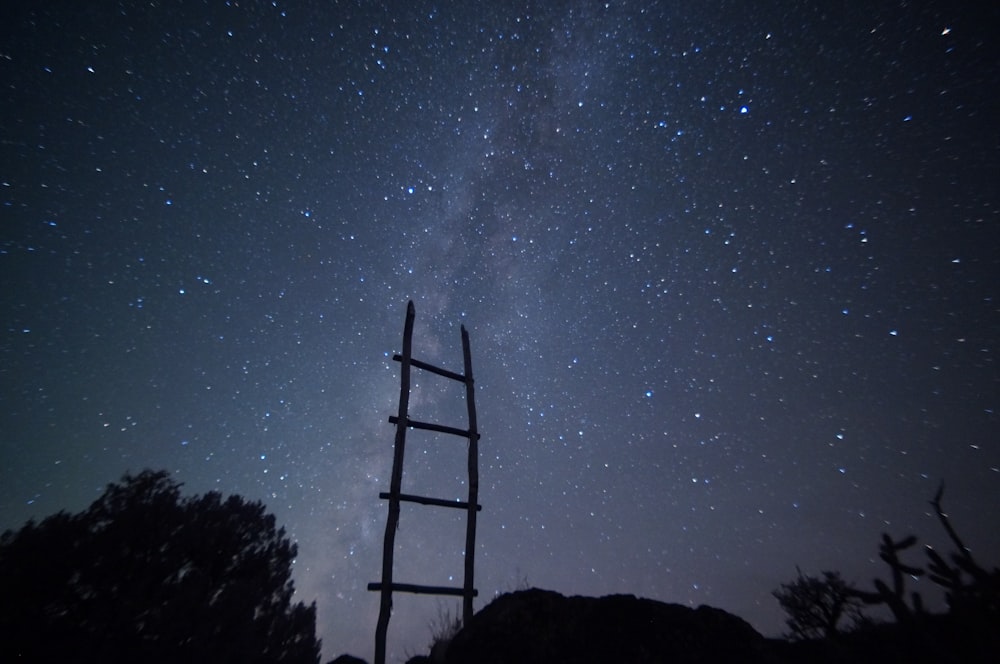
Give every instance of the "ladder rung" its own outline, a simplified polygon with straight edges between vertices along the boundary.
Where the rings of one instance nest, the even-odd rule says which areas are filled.
[[[411,358],[410,363],[413,366],[462,383],[466,382],[466,377],[460,374],[441,368],[435,366],[425,362]],[[402,362],[402,356],[398,354],[394,354],[392,359],[398,362]]]
[[[427,430],[459,436],[471,438],[471,433],[467,430],[449,426],[430,423],[407,419],[407,426],[411,428]],[[399,420],[398,416],[389,416],[388,421],[393,424],[397,424]]]
[[[398,499],[402,501],[413,502],[428,505],[464,509],[468,509],[469,503],[465,501],[452,501],[443,499],[407,494],[399,494]],[[385,492],[381,492],[378,496],[382,499],[391,499],[391,493]],[[482,511],[482,506],[477,503],[476,510]]]
[[[393,583],[389,585],[392,592],[406,592],[420,594],[448,595],[455,596],[465,596],[465,592],[464,588],[437,586],[430,586],[411,584]],[[369,583],[367,587],[369,591],[382,591],[383,585],[381,582]],[[478,590],[472,589],[472,597],[478,597]]]

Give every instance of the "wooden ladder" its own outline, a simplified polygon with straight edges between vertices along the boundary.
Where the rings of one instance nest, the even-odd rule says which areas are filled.
[[[464,374],[458,374],[412,358],[412,336],[415,313],[414,303],[409,301],[404,328],[402,354],[393,355],[393,360],[401,363],[401,379],[398,415],[389,417],[389,422],[396,425],[392,471],[389,492],[381,492],[378,498],[388,500],[388,515],[384,537],[381,582],[368,583],[368,590],[381,592],[380,610],[376,629],[374,664],[385,664],[385,649],[388,624],[392,609],[392,591],[425,594],[459,596],[463,597],[463,624],[467,624],[473,613],[473,599],[478,594],[474,586],[475,537],[477,513],[482,508],[478,503],[478,434],[474,394],[474,384],[468,333],[463,325],[461,329],[464,363]],[[464,582],[462,587],[429,586],[393,582],[393,560],[395,536],[398,526],[401,502],[411,502],[431,506],[463,509],[467,512],[464,558]],[[468,438],[468,500],[464,502],[402,493],[401,489],[406,432],[409,428],[420,429]],[[464,429],[409,419],[408,411],[411,367],[429,372],[464,384],[468,415],[468,428]]]

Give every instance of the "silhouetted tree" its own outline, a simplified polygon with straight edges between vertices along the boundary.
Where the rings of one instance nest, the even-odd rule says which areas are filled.
[[[942,481],[936,494],[931,503],[942,525],[955,547],[955,551],[950,554],[947,559],[929,546],[925,549],[930,561],[928,568],[929,577],[932,581],[946,590],[946,598],[950,611],[964,614],[973,613],[996,620],[1000,618],[1000,568],[996,567],[988,569],[980,565],[974,558],[970,548],[966,546],[951,524],[949,517],[942,507],[942,499],[944,491],[944,482]]]
[[[851,619],[853,628],[863,621],[861,602],[851,586],[843,580],[838,572],[824,570],[822,579],[806,575],[797,567],[798,578],[791,583],[781,584],[780,588],[772,593],[788,616],[786,622],[790,631],[788,637],[795,639],[831,638],[840,633],[839,624],[843,618]]]
[[[248,502],[235,495],[223,500],[218,493],[181,498],[179,484],[169,478],[167,471],[146,471],[111,485],[86,511],[73,515],[63,512],[0,535],[0,661],[149,662],[200,662],[317,663],[320,645],[315,636],[315,607],[292,602],[291,564],[298,550],[260,502]]]
[[[891,587],[879,578],[873,581],[876,589],[874,592],[858,591],[854,593],[867,604],[886,604],[892,612],[898,622],[905,623],[912,621],[914,617],[925,613],[922,597],[916,590],[910,594],[912,607],[906,602],[906,578],[916,579],[925,573],[921,568],[906,564],[900,558],[899,553],[917,544],[917,537],[912,535],[897,541],[892,539],[888,534],[883,533],[879,556],[891,569],[893,582]]]
[[[906,603],[905,578],[917,578],[926,574],[931,581],[944,589],[951,614],[960,614],[964,620],[985,620],[996,626],[1000,616],[1000,568],[987,569],[977,562],[952,525],[942,505],[944,486],[943,481],[931,503],[942,525],[955,547],[955,551],[946,557],[929,546],[924,547],[930,563],[926,570],[902,562],[898,553],[917,544],[916,535],[895,542],[888,534],[883,534],[879,557],[889,566],[892,573],[892,586],[878,579],[874,579],[875,591],[856,591],[857,596],[868,604],[886,604],[900,623],[909,622],[925,613],[921,595],[915,591],[911,595],[911,605]]]

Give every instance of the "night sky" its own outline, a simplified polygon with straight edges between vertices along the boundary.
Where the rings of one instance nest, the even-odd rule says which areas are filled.
[[[862,587],[889,573],[877,555],[881,532],[947,545],[928,501],[945,479],[945,508],[981,563],[1000,564],[1000,194],[999,11],[950,2],[817,3],[789,2],[396,2],[122,2],[5,3],[0,20],[0,272],[3,318],[0,367],[0,529],[63,510],[80,511],[126,471],[165,468],[192,494],[213,490],[263,500],[300,546],[294,574],[299,599],[316,603],[325,659],[347,651],[370,659],[379,597],[365,586],[379,578],[393,437],[402,331],[407,300],[416,303],[414,357],[460,371],[462,323],[471,335],[481,439],[476,608],[498,593],[529,585],[575,594],[629,593],[692,606],[708,604],[737,613],[767,636],[784,630],[773,589],[796,575],[835,568]],[[397,581],[460,586],[465,517],[459,511],[404,505],[397,542]],[[466,440],[414,431],[408,439],[404,492],[464,498]],[[457,613],[456,599],[398,595],[389,633],[391,662],[424,649],[439,612]],[[466,410],[460,385],[416,373],[412,417],[462,426]],[[914,583],[940,609],[933,584]]]

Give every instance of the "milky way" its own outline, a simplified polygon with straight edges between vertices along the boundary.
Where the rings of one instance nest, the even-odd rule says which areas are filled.
[[[1000,372],[996,363],[1000,258],[998,11],[940,2],[805,8],[799,2],[497,3],[210,2],[144,3],[47,3],[6,9],[0,42],[3,326],[0,405],[0,528],[85,505],[128,470],[168,468],[190,493],[214,490],[263,500],[300,546],[294,574],[299,599],[316,603],[325,659],[346,651],[370,658],[379,597],[365,588],[379,577],[393,434],[402,328],[408,299],[417,307],[414,356],[457,371],[461,366],[460,324],[470,330],[482,439],[476,606],[525,584],[576,594],[628,593],[690,605],[709,604],[735,612],[768,636],[784,629],[771,589],[803,572],[837,569],[863,587],[887,573],[876,554],[881,532],[947,545],[928,503],[942,479],[951,519],[982,562],[1000,563]],[[460,584],[464,535],[461,514],[404,505],[397,543],[397,580],[437,585]],[[464,443],[415,431],[408,443],[404,491],[460,499],[465,493]],[[400,596],[390,627],[390,661],[424,649],[437,614],[455,610],[454,600]],[[413,417],[462,425],[461,388],[420,376]],[[925,580],[915,585],[939,608],[941,598]]]

